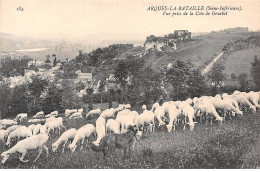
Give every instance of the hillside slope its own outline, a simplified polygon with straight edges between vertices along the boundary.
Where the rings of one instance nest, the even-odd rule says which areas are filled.
[[[251,36],[260,33],[248,32],[244,32],[228,33],[221,32],[217,33],[213,33],[211,34],[194,37],[194,38],[203,40],[197,44],[190,47],[188,47],[180,51],[172,52],[153,52],[153,51],[145,56],[144,57],[148,65],[151,65],[153,68],[157,68],[158,66],[165,65],[169,63],[173,62],[178,59],[184,60],[185,61],[189,59],[193,62],[198,66],[203,65],[205,61],[209,60],[210,59],[218,54],[222,52],[222,48],[228,43],[234,41],[238,39],[246,39]]]

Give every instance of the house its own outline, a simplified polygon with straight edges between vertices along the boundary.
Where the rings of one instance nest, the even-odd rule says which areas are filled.
[[[92,81],[92,73],[78,73],[78,79],[83,80]]]

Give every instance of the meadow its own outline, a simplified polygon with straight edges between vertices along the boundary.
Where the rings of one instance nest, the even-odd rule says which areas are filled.
[[[233,120],[227,119],[222,125],[217,122],[213,122],[213,126],[199,123],[195,127],[195,132],[191,132],[188,127],[183,132],[181,124],[175,131],[168,133],[165,126],[157,129],[154,133],[145,133],[141,139],[137,141],[136,146],[131,157],[123,161],[123,150],[117,150],[110,154],[108,159],[104,161],[102,153],[92,151],[89,144],[80,151],[78,146],[74,154],[67,149],[62,154],[60,147],[57,153],[51,152],[51,144],[55,142],[59,136],[58,134],[52,135],[47,144],[50,153],[48,158],[44,152],[40,157],[36,163],[32,162],[38,153],[36,150],[28,152],[25,159],[30,159],[28,163],[19,162],[19,154],[11,155],[4,165],[0,165],[0,168],[26,168],[49,169],[75,169],[92,168],[90,169],[133,168],[143,169],[150,168],[158,168],[165,169],[169,168],[182,169],[198,168],[209,169],[219,169],[256,168],[260,168],[260,111],[255,114],[246,114],[242,117],[236,116]],[[70,120],[64,116],[64,126],[68,129],[73,127],[77,129],[82,126],[88,123],[95,124],[96,118],[88,119],[82,119]],[[0,154],[6,150],[1,148]],[[90,143],[95,139],[91,136]],[[28,126],[29,124],[25,122],[23,124]]]

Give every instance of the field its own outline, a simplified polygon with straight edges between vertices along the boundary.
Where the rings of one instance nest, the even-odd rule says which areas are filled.
[[[48,143],[50,154],[47,159],[44,152],[36,163],[31,163],[37,154],[37,151],[31,151],[27,154],[25,159],[31,160],[27,163],[19,162],[19,154],[11,155],[4,165],[0,165],[0,168],[61,168],[65,169],[70,168],[80,169],[85,168],[157,168],[177,168],[175,169],[200,168],[210,169],[219,168],[219,169],[226,168],[260,168],[260,111],[255,114],[245,114],[244,117],[236,117],[232,120],[227,120],[221,125],[215,121],[212,126],[204,123],[195,125],[195,132],[191,132],[188,127],[184,132],[182,126],[178,126],[176,132],[167,133],[164,127],[156,130],[155,133],[147,133],[138,141],[131,157],[124,162],[122,159],[123,151],[119,150],[114,151],[107,161],[103,159],[102,153],[92,151],[90,146],[84,147],[81,152],[78,147],[73,155],[68,149],[62,154],[60,148],[57,153],[51,152],[51,144],[55,142],[58,138],[58,134],[52,135]],[[73,127],[77,128],[88,123],[94,124],[95,119],[71,120],[64,118],[64,123],[67,129]],[[90,141],[95,140],[92,137]]]

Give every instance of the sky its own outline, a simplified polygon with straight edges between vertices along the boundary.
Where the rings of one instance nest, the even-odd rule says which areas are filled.
[[[260,30],[260,15],[259,11],[260,5],[260,0],[170,0],[0,0],[0,32],[9,33],[24,37],[29,37],[43,39],[79,39],[85,37],[97,37],[97,35],[109,39],[135,39],[153,34],[154,35],[161,35],[173,32],[176,29],[185,29],[194,32],[208,32],[225,28],[235,27],[239,26],[244,27],[248,27],[253,30]],[[229,11],[227,16],[164,16],[162,11],[147,11],[148,6],[161,6],[159,5],[176,6],[184,5],[225,6],[242,6],[243,10],[239,12],[235,11]],[[24,11],[17,11],[17,7],[22,7]]]

